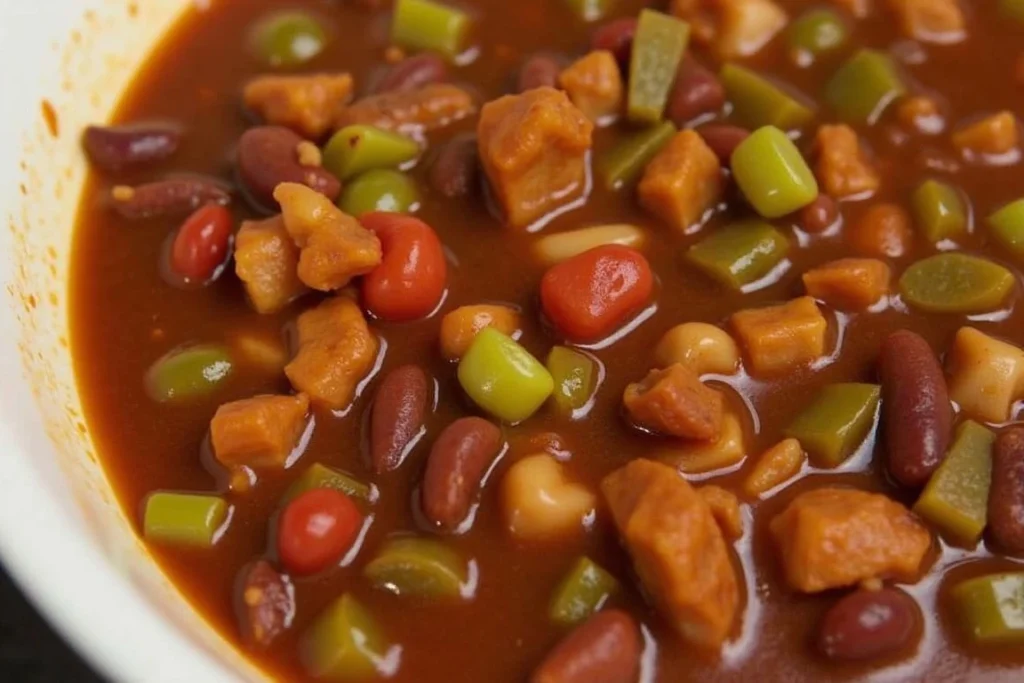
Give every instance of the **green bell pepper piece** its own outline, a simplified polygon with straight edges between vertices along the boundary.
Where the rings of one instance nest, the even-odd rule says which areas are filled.
[[[835,50],[843,46],[847,41],[849,32],[844,20],[834,11],[827,9],[815,9],[806,12],[792,22],[787,31],[789,47],[795,56],[798,64],[808,65],[821,55]]]
[[[1003,15],[1024,25],[1024,0],[999,0],[999,9]]]
[[[453,61],[465,50],[471,22],[470,17],[466,12],[453,7],[429,0],[397,0],[391,30],[391,39],[394,44],[407,48],[434,51]]]
[[[721,68],[719,76],[728,98],[733,107],[733,114],[740,123],[749,128],[757,128],[770,125],[786,130],[800,128],[808,124],[814,117],[815,113],[813,109],[754,71],[735,64],[726,64]]]
[[[421,150],[416,141],[402,135],[367,125],[355,124],[343,128],[332,136],[323,151],[323,167],[341,180],[347,180],[372,169],[397,167],[416,158]]]
[[[560,412],[571,415],[574,411],[584,407],[593,395],[596,381],[597,365],[593,359],[582,353],[563,346],[554,346],[549,353],[546,364],[554,382],[554,390],[553,397]]]
[[[678,131],[671,122],[665,121],[637,132],[622,140],[601,156],[597,164],[597,173],[606,189],[613,190],[634,182],[641,174],[646,166]]]
[[[300,642],[300,655],[309,673],[314,677],[341,680],[363,680],[380,673],[381,666],[387,656],[388,645],[379,627],[368,611],[349,594],[344,594],[318,616]]]
[[[961,622],[974,642],[988,644],[1024,644],[1024,572],[987,575],[965,581],[954,587],[950,594]]]
[[[687,261],[714,279],[731,288],[739,290],[770,272],[786,255],[789,249],[789,241],[785,236],[768,223],[757,220],[747,220],[730,224],[719,229],[688,249],[685,257]]]
[[[172,351],[155,362],[147,372],[145,382],[147,393],[154,400],[160,402],[180,401],[209,395],[231,375],[233,364],[230,353],[226,348],[216,345],[198,345]]]
[[[987,221],[993,236],[999,243],[1010,251],[1017,258],[1024,258],[1024,197],[1003,207],[988,217]]]
[[[975,422],[968,420],[960,425],[955,439],[943,462],[933,474],[914,507],[914,511],[958,543],[973,547],[980,537],[987,523],[987,508],[991,480],[992,452],[995,436],[993,432]]]
[[[818,185],[814,175],[798,149],[783,131],[773,126],[766,126],[755,131],[736,147],[731,158],[731,167],[735,181],[753,207],[765,218],[777,218],[793,212],[813,202],[819,195]]]
[[[400,538],[388,541],[373,559],[365,566],[363,574],[374,586],[401,596],[417,596],[431,598],[459,598],[468,580],[468,570],[466,562],[453,550],[440,541],[421,538]]]
[[[218,534],[228,517],[229,506],[224,499],[214,495],[165,492],[157,492],[149,495],[146,500],[144,512],[144,536],[147,541],[202,547],[211,547],[217,542]]]
[[[991,261],[967,254],[950,252],[940,254],[915,262],[904,273],[900,279],[899,286],[903,299],[909,304],[925,311],[945,313],[978,313],[992,310],[1000,306],[1013,288],[1015,276],[1007,269]]]
[[[811,458],[818,460],[822,466],[836,467],[843,463],[865,439],[874,422],[880,398],[880,386],[871,384],[843,383],[828,385],[822,389],[811,404],[800,413],[785,431],[785,436],[797,439]]]
[[[286,11],[272,14],[258,22],[253,29],[252,38],[258,56],[268,65],[274,67],[291,67],[301,65],[311,60],[322,52],[327,42],[326,33],[318,20],[305,12],[297,11]]]
[[[369,503],[375,503],[379,496],[379,491],[375,485],[369,485],[357,480],[349,475],[319,463],[314,463],[305,470],[287,489],[282,499],[282,506],[307,491],[320,488],[334,489],[343,493],[350,497]]]
[[[418,190],[413,180],[401,172],[389,169],[374,169],[361,174],[346,185],[338,201],[338,206],[349,215],[358,217],[366,213],[375,211],[397,213],[410,213],[418,207],[420,199]]]
[[[498,418],[511,423],[517,423],[531,416],[551,394],[554,388],[554,381],[547,369],[528,352],[511,338],[492,328],[486,328],[479,332],[459,364],[457,373],[460,384],[472,400],[485,410]]]
[[[849,123],[865,125],[873,125],[890,104],[906,92],[906,88],[890,57],[876,50],[864,49],[853,56],[836,71],[825,87],[824,98],[841,119]]]
[[[643,124],[652,124],[661,120],[682,59],[689,41],[690,27],[688,23],[654,10],[645,9],[640,12],[632,49],[627,100],[627,115],[630,121]]]
[[[950,185],[933,180],[927,180],[914,191],[912,198],[912,206],[917,226],[931,243],[958,237],[967,230],[968,222],[966,208],[958,191]]]
[[[563,626],[572,626],[584,621],[599,610],[609,598],[620,590],[619,582],[612,575],[584,555],[578,560],[556,589],[549,610],[549,616],[552,621]]]

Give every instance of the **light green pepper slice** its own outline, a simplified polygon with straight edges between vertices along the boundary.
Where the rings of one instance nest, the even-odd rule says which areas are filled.
[[[1003,15],[1024,25],[1024,0],[999,0],[999,9]]]
[[[987,221],[993,237],[1019,259],[1024,258],[1024,197],[1003,207],[988,217]]]
[[[950,594],[964,628],[974,642],[986,644],[1024,644],[1024,572],[995,574],[971,579],[957,585]]]
[[[570,415],[587,404],[594,392],[597,372],[597,364],[593,359],[582,353],[563,346],[554,346],[549,353],[546,366],[554,381],[554,400],[560,412]]]
[[[736,183],[759,214],[767,218],[777,218],[795,211],[813,202],[819,194],[817,182],[813,173],[798,149],[783,131],[773,126],[766,126],[755,131],[736,147],[731,158],[731,166]]]
[[[267,65],[275,67],[289,67],[301,65],[311,60],[322,52],[327,42],[327,35],[318,20],[305,12],[297,11],[286,11],[273,14],[261,20],[254,28],[252,38],[257,53]]]
[[[554,381],[547,369],[528,352],[511,338],[492,328],[486,328],[479,332],[459,364],[457,373],[460,384],[472,400],[485,410],[498,418],[511,423],[517,423],[531,416],[551,394],[554,388]]]
[[[561,626],[572,626],[584,621],[599,610],[610,597],[620,590],[619,582],[608,572],[585,556],[580,558],[556,589],[549,611],[549,618]]]
[[[825,386],[817,395],[813,402],[798,415],[785,431],[785,436],[797,439],[811,458],[815,459],[824,467],[836,467],[843,463],[865,439],[874,422],[880,396],[880,386],[871,384],[842,383]]]
[[[804,127],[814,118],[815,112],[811,107],[803,103],[754,71],[735,64],[725,64],[720,71],[720,79],[726,91],[727,97],[733,106],[733,114],[740,123],[750,128],[757,128],[770,125],[786,130]]]
[[[901,296],[909,304],[925,311],[945,313],[977,313],[990,311],[1000,306],[1014,286],[1013,274],[1002,266],[985,259],[961,253],[950,253],[939,254],[914,263],[904,273],[899,282]]]
[[[843,19],[834,11],[827,9],[815,9],[806,12],[792,22],[787,31],[788,43],[799,64],[809,64],[817,57],[842,47],[847,41],[849,31]]]
[[[994,433],[975,422],[968,420],[961,424],[951,447],[942,463],[932,476],[914,507],[916,513],[939,528],[942,532],[958,543],[973,547],[980,537],[987,523],[987,511],[991,474],[991,454],[995,438]]]
[[[229,507],[225,500],[215,495],[165,492],[157,492],[149,495],[146,500],[144,512],[144,536],[147,541],[201,547],[212,547],[216,542],[218,535],[228,516]]]
[[[459,598],[467,582],[468,572],[467,563],[453,550],[440,541],[421,538],[402,538],[390,540],[364,568],[363,574],[374,586],[401,596],[417,596],[431,598]]]
[[[686,254],[686,260],[714,279],[734,289],[739,290],[770,272],[788,254],[789,240],[770,224],[755,219],[730,224],[717,230],[691,247]]]
[[[413,180],[401,172],[388,169],[374,169],[360,175],[347,184],[338,201],[339,207],[351,216],[358,217],[366,213],[375,211],[397,213],[409,213],[417,208],[420,200],[417,188]]]
[[[627,114],[630,121],[643,124],[652,124],[661,120],[681,61],[689,41],[690,27],[688,23],[654,10],[645,9],[640,12],[632,47],[627,100]]]
[[[914,191],[912,198],[912,206],[917,226],[931,243],[936,243],[946,239],[953,239],[966,232],[968,225],[966,208],[958,191],[948,184],[933,180],[927,180]]]
[[[398,0],[395,6],[391,34],[392,43],[407,48],[435,51],[451,60],[459,56],[465,49],[471,23],[470,16],[465,12],[456,8],[430,0]]]
[[[333,135],[325,147],[323,153],[323,167],[341,180],[347,180],[369,170],[381,168],[394,168],[414,159],[418,156],[420,149],[416,141],[399,134],[363,124],[355,124],[343,128]]]
[[[597,173],[606,189],[613,190],[633,182],[640,176],[646,166],[678,131],[671,122],[665,121],[637,132],[619,142],[602,156],[597,163]]]
[[[309,673],[314,677],[338,680],[363,680],[378,674],[387,653],[388,645],[379,627],[368,611],[349,594],[344,594],[322,613],[317,618],[301,640],[300,651],[302,659]]]
[[[891,103],[906,92],[906,88],[890,57],[876,50],[864,49],[852,57],[838,69],[827,84],[824,93],[825,100],[845,122],[872,126]]]
[[[282,506],[307,491],[320,488],[334,489],[343,493],[350,497],[369,503],[375,503],[379,495],[376,486],[366,484],[344,473],[319,463],[315,463],[304,471],[302,475],[292,483],[285,493],[282,500]]]
[[[148,395],[154,400],[160,402],[179,401],[209,395],[232,374],[233,364],[229,351],[225,348],[217,345],[198,345],[172,351],[155,362],[148,371],[145,380]]]

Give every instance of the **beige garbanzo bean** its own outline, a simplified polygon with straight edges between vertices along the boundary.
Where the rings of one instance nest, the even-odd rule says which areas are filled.
[[[655,362],[658,367],[666,367],[679,363],[692,369],[700,375],[709,374],[731,374],[737,371],[740,360],[740,352],[736,343],[728,333],[719,327],[706,323],[691,322],[678,325],[665,333],[655,349]]]
[[[581,528],[585,520],[594,510],[597,502],[594,493],[581,484],[568,481],[565,476],[562,465],[549,454],[544,453],[523,458],[509,468],[502,483],[503,500],[508,528],[517,538],[547,538],[568,534]]]
[[[584,228],[576,230],[548,235],[538,240],[534,245],[535,254],[546,265],[554,265],[596,247],[615,244],[640,249],[646,240],[646,233],[639,227],[629,224],[610,224]]]

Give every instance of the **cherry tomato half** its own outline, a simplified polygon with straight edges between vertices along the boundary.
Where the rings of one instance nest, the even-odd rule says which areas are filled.
[[[362,215],[359,219],[363,226],[375,233],[381,241],[383,256],[382,263],[362,279],[363,300],[367,310],[380,319],[396,322],[410,321],[427,316],[437,307],[443,297],[447,278],[447,267],[441,242],[431,227],[414,217],[394,213],[373,212]]]
[[[279,519],[277,539],[277,550],[282,563],[289,572],[295,575],[308,575],[318,573],[338,562],[355,541],[362,523],[362,515],[354,502],[344,494],[332,489],[321,488],[307,491],[288,503]]]
[[[233,228],[232,216],[228,209],[218,204],[208,204],[195,211],[180,227],[174,239],[170,254],[170,268],[180,276],[194,282],[204,282],[213,277],[217,269],[227,260]]]

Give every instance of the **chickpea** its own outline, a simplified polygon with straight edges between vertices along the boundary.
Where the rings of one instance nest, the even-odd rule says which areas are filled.
[[[678,325],[666,332],[655,349],[655,362],[658,367],[667,367],[679,363],[695,371],[698,375],[711,374],[732,374],[736,372],[740,361],[740,352],[736,343],[728,333],[719,327],[705,323],[691,322]]]
[[[515,463],[507,472],[502,483],[503,502],[508,528],[514,536],[523,539],[548,538],[568,534],[581,527],[594,512],[596,505],[596,496],[583,485],[567,481],[562,466],[550,455],[545,453],[529,456]]]
[[[657,452],[657,459],[672,465],[685,474],[699,474],[726,469],[738,464],[746,457],[746,442],[744,430],[739,418],[734,412],[727,410],[723,416],[720,436],[715,442],[687,441],[680,441],[678,446],[662,449]]]
[[[522,321],[520,313],[508,305],[467,305],[456,309],[443,316],[440,331],[440,345],[443,356],[449,360],[460,359],[466,352],[478,333],[485,328],[492,327],[506,335],[516,339],[521,332]]]

